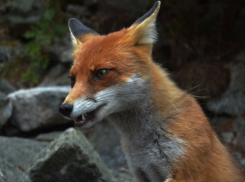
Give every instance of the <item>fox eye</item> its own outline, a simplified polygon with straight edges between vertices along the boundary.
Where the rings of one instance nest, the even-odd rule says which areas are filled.
[[[109,73],[111,70],[109,69],[100,69],[102,70],[98,70],[95,75],[94,79],[102,79],[106,77]]]
[[[71,83],[71,88],[73,88],[75,84],[75,77],[70,77]]]

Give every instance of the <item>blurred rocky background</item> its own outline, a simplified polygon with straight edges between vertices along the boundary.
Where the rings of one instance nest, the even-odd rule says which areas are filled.
[[[106,34],[130,26],[135,20],[146,12],[155,2],[154,0],[62,0],[58,1],[50,0],[0,0],[0,181],[6,182],[27,181],[35,182],[68,181],[75,182],[79,181],[90,182],[108,181],[129,182],[134,181],[128,170],[125,158],[120,147],[119,137],[116,131],[105,121],[91,129],[83,132],[72,129],[73,123],[62,118],[58,111],[59,106],[70,90],[70,82],[68,78],[68,71],[72,63],[72,48],[67,25],[68,19],[74,17],[101,34]],[[164,0],[157,20],[158,41],[154,47],[153,56],[154,60],[166,68],[180,87],[196,97],[208,117],[211,124],[221,140],[228,148],[237,161],[245,168],[245,0]]]

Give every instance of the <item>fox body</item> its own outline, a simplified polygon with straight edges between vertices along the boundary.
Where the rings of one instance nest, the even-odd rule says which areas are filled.
[[[71,91],[60,108],[60,112],[68,119],[74,119],[76,127],[88,128],[104,119],[109,120],[121,134],[123,148],[131,171],[139,182],[244,182],[241,172],[232,158],[218,139],[208,122],[202,110],[193,97],[180,89],[170,80],[166,71],[152,61],[152,45],[156,40],[155,21],[161,2],[157,2],[147,13],[140,18],[129,28],[103,36],[98,34],[84,25],[76,19],[70,19],[69,26],[75,48],[74,53],[74,62],[70,72],[72,87]]]

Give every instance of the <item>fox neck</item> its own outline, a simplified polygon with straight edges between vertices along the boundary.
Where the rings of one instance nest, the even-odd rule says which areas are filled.
[[[148,90],[146,88],[145,97],[143,98],[134,105],[134,107],[124,111],[110,115],[107,119],[116,127],[123,137],[128,139],[137,138],[141,135],[146,137],[152,134],[152,132],[160,129],[162,134],[164,135],[164,131],[166,127],[170,120],[171,116],[175,114],[178,110],[175,102],[183,95],[183,92],[175,86],[175,84],[170,80],[165,72],[156,64],[152,63],[151,70],[151,75],[147,84]]]

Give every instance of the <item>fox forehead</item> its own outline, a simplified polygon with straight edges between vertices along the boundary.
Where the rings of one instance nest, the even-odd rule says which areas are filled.
[[[70,71],[73,75],[79,74],[83,69],[94,71],[101,69],[117,69],[118,72],[123,72],[127,71],[131,75],[136,72],[142,70],[142,64],[137,64],[141,60],[147,58],[147,49],[138,49],[130,38],[130,34],[128,34],[127,29],[123,29],[123,30],[109,34],[106,36],[97,36],[88,41],[83,44],[79,45],[73,54],[75,59],[72,67]]]
[[[92,69],[94,69],[95,65],[102,64],[107,64],[111,62],[115,64],[116,63],[119,56],[118,55],[122,53],[124,48],[125,48],[124,44],[120,41],[124,35],[125,37],[126,30],[125,31],[115,32],[117,33],[112,33],[106,36],[99,36],[95,37],[81,45],[75,50],[74,54],[73,54],[75,58],[74,63],[74,67],[80,67],[80,63],[81,64],[85,63],[88,66],[92,66]]]

